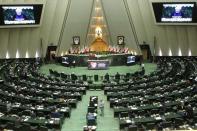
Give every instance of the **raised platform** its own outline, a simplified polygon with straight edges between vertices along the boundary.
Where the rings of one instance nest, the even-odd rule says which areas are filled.
[[[96,55],[92,54],[94,55],[86,54],[70,54],[63,56],[63,57],[67,58],[69,63],[73,63],[71,62],[75,61],[75,65],[79,66],[83,66],[88,67],[88,60],[109,60],[109,66],[120,66],[127,65],[127,60],[128,56],[133,56],[132,54],[116,54]],[[135,61],[138,62],[140,61],[140,56],[135,56],[136,57]],[[62,57],[60,57],[59,59],[58,57],[58,62],[61,63],[62,63]],[[134,62],[133,64],[135,64]]]
[[[45,64],[47,65],[43,65],[40,69],[40,72],[47,75],[49,74],[49,69],[52,69],[59,72],[63,72],[67,74],[70,74],[74,72],[77,75],[93,75],[91,76],[95,75],[104,76],[107,72],[110,75],[114,75],[118,72],[120,73],[118,74],[134,73],[134,72],[139,70],[140,68],[140,66],[139,65],[129,66],[111,66],[110,65],[109,70],[88,70],[88,68],[86,67],[81,67],[71,68],[62,66],[59,64]],[[152,63],[145,63],[145,68],[146,72],[144,73],[149,74],[151,72],[155,71],[156,67],[156,64]]]

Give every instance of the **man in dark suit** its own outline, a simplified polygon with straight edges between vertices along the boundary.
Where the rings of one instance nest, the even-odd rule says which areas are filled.
[[[120,74],[117,72],[115,76],[115,80],[119,81],[120,79]]]
[[[87,116],[87,125],[89,126],[96,125],[96,118],[93,113],[88,113]]]
[[[190,119],[191,118],[192,118],[194,114],[193,109],[191,105],[189,105],[185,107],[186,115],[186,117]]]
[[[107,72],[105,75],[105,80],[108,81],[109,81],[109,74]]]
[[[51,114],[51,118],[60,118],[62,116],[58,111],[54,109],[54,110]]]

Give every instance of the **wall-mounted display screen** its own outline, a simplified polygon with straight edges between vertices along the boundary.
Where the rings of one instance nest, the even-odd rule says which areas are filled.
[[[38,4],[34,5],[0,5],[0,26],[7,26],[24,25],[39,25],[40,23],[42,13],[43,5],[41,4]]]
[[[197,23],[197,10],[196,3],[194,2],[184,2],[178,3],[172,2],[170,3],[152,3],[153,7],[153,11],[155,16],[155,19],[157,23]]]

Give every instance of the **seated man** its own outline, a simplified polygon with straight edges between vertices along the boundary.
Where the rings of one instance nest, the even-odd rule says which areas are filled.
[[[88,113],[87,116],[87,120],[95,120],[95,117],[93,113]]]
[[[75,69],[76,63],[76,61],[74,59],[72,62],[72,65]]]
[[[115,80],[119,81],[120,79],[120,74],[117,72],[115,76]]]
[[[51,114],[51,118],[59,118],[63,115],[62,114],[58,112],[58,111],[54,109],[54,110]]]
[[[109,81],[109,74],[107,72],[105,75],[105,80],[108,81]]]
[[[186,117],[190,119],[191,118],[193,118],[194,114],[193,109],[191,105],[189,105],[185,107],[186,115]]]
[[[88,113],[87,116],[87,125],[89,126],[96,125],[96,116],[95,118],[94,113]]]
[[[77,80],[77,77],[74,72],[72,72],[71,77],[72,80],[75,81]]]

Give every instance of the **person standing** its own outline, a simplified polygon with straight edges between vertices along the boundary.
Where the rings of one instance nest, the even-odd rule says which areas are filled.
[[[99,103],[100,113],[101,116],[104,116],[104,101],[101,99]]]

